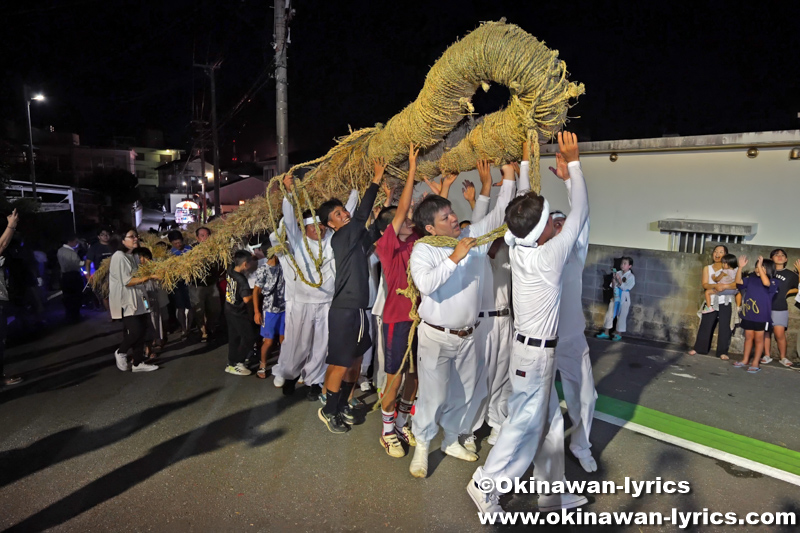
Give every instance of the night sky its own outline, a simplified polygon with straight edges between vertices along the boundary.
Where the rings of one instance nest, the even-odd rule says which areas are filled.
[[[456,2],[302,1],[295,1],[289,52],[289,98],[290,148],[310,157],[324,153],[346,131],[386,121],[417,97],[428,70],[448,45],[484,21],[504,17],[559,51],[574,80],[585,83],[587,92],[572,110],[570,127],[583,139],[604,140],[800,128],[800,2],[772,2],[748,5],[721,1],[689,3],[553,2],[527,1]],[[23,123],[22,82],[44,91],[49,100],[32,108],[34,126],[79,133],[83,144],[108,144],[113,136],[138,136],[146,128],[162,129],[171,147],[190,147],[193,106],[209,111],[207,78],[191,64],[222,60],[217,80],[223,163],[230,161],[233,138],[242,160],[256,149],[260,158],[274,155],[275,95],[271,46],[273,22],[272,1],[179,0],[159,2],[107,0],[45,0],[3,4],[0,8],[4,29],[0,67],[0,119]],[[476,97],[478,112],[491,112],[503,105],[509,94],[503,87],[495,87],[487,94]],[[246,95],[245,103],[233,117],[230,110]]]

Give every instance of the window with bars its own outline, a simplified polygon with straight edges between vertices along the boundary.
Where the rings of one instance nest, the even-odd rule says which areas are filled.
[[[669,250],[678,252],[703,254],[709,246],[714,246],[718,243],[743,243],[747,237],[753,237],[757,231],[757,223],[733,222],[723,222],[700,220],[674,219],[658,220],[658,227],[661,232],[669,235]]]

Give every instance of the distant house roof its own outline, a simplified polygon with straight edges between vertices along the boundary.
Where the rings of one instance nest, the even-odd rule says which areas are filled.
[[[266,191],[267,183],[257,178],[245,178],[233,183],[225,184],[221,184],[220,189],[220,205],[239,205],[239,201],[244,201],[259,196],[264,195]],[[206,193],[213,203],[215,197],[213,189]]]

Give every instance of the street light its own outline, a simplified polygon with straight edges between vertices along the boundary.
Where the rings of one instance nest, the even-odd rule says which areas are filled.
[[[24,96],[26,105],[29,139],[29,153],[30,169],[32,189],[32,194],[35,202],[37,198],[35,167],[33,152],[32,130],[31,121],[30,106],[31,100],[40,101],[46,100],[43,94],[31,95],[29,87],[24,84]]]

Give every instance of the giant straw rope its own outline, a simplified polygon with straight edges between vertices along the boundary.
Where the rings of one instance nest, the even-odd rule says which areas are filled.
[[[568,82],[565,62],[558,59],[558,52],[550,49],[531,35],[503,20],[485,23],[449,47],[431,69],[416,100],[385,124],[353,131],[342,139],[323,157],[291,167],[290,174],[302,169],[308,170],[303,180],[296,180],[295,194],[289,196],[295,208],[296,222],[302,229],[302,212],[332,197],[344,200],[352,188],[363,192],[371,182],[374,159],[383,157],[389,163],[387,174],[400,181],[406,178],[408,146],[411,142],[422,148],[416,179],[433,178],[444,173],[457,173],[474,169],[478,159],[487,158],[497,164],[520,159],[523,141],[533,139],[532,187],[537,193],[540,187],[539,164],[539,142],[550,141],[565,122],[570,100],[584,93],[584,85]],[[281,174],[269,182],[265,196],[251,199],[223,220],[216,220],[209,225],[214,232],[206,242],[181,256],[172,256],[140,266],[140,275],[156,274],[165,288],[172,289],[180,279],[189,282],[203,277],[214,263],[229,266],[233,249],[248,236],[278,229],[276,214],[286,193]],[[491,82],[507,86],[511,95],[507,107],[485,116],[455,145],[445,137],[473,113],[472,97],[479,87],[488,90]],[[317,279],[306,279],[291,254],[285,253],[303,282],[318,287],[321,283],[322,243],[304,239],[304,245],[315,261]],[[92,279],[96,288],[107,287],[107,261]],[[286,252],[285,233],[279,230],[277,251]],[[434,238],[438,246],[452,246]]]

